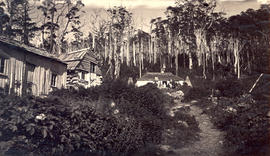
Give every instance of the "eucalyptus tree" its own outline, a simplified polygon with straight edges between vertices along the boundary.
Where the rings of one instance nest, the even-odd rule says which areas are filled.
[[[5,34],[7,29],[9,20],[9,16],[7,12],[6,13],[5,8],[6,4],[4,2],[0,2],[0,33],[1,35]]]
[[[269,36],[265,34],[269,34],[269,23],[268,19],[270,18],[269,5],[263,5],[259,10],[249,9],[244,11],[237,15],[232,16],[228,18],[227,27],[227,33],[228,49],[229,49],[226,56],[227,60],[227,64],[231,64],[232,67],[237,78],[240,78],[242,73],[250,74],[254,71],[261,72],[267,72],[269,63],[269,52],[267,47],[269,47]]]
[[[35,6],[34,2],[30,3],[30,1],[28,0],[6,0],[1,2],[0,7],[1,20],[0,21],[0,32],[7,36],[22,42],[27,45],[30,44],[30,40],[34,37],[35,33],[38,29],[35,22],[34,23],[31,17],[30,19],[30,12],[34,10]]]
[[[262,5],[258,10],[250,9],[240,13],[239,15],[236,15],[229,18],[229,23],[233,33],[241,42],[245,43],[245,46],[240,54],[240,59],[246,61],[242,61],[243,70],[247,69],[248,74],[253,70],[264,72],[268,71],[269,60],[269,34],[270,30],[269,25],[270,24],[269,20],[270,16],[269,5]]]
[[[160,65],[160,68],[166,67],[166,61],[164,57],[164,56],[168,54],[167,47],[168,47],[167,32],[166,34],[168,23],[168,21],[166,20],[162,20],[161,17],[159,17],[157,18],[152,20],[151,22],[153,26],[152,30],[151,31],[151,35],[153,36],[152,40],[153,39],[154,46],[153,47],[154,59],[154,63],[156,63],[159,58]]]
[[[120,6],[118,7],[114,7],[107,10],[107,11],[109,18],[109,43],[110,47],[109,52],[110,52],[109,59],[109,67],[108,72],[110,73],[110,77],[113,79],[117,79],[118,78],[120,74],[121,58],[121,49],[123,48],[124,44],[124,39],[127,34],[124,32],[130,32],[126,30],[130,28],[129,27],[132,21],[132,13],[128,11],[125,7]]]
[[[197,0],[193,1],[187,0],[177,0],[176,5],[178,6],[169,8],[167,9],[175,13],[172,14],[177,17],[174,23],[178,23],[178,38],[180,43],[185,43],[189,46],[187,46],[189,58],[189,68],[191,69],[193,68],[192,49],[196,51],[195,55],[196,57],[195,63],[198,64],[199,67],[202,66],[203,72],[203,77],[206,78],[206,71],[210,56],[215,56],[210,53],[211,48],[209,42],[211,37],[209,33],[213,27],[213,23],[217,24],[218,19],[221,19],[221,13],[215,13],[214,10],[216,6],[216,0]],[[212,57],[212,63],[213,63],[212,67],[214,67],[214,57]],[[213,48],[213,43],[212,46]]]
[[[151,53],[149,53],[150,49],[149,44],[150,39],[150,35],[142,30],[140,29],[138,29],[133,35],[130,39],[130,41],[133,45],[133,58],[135,63],[134,66],[139,67],[139,76],[141,77],[143,71],[145,67],[145,64],[149,64],[151,60]]]
[[[21,41],[25,44],[30,44],[30,40],[35,36],[35,32],[38,31],[37,23],[35,21],[34,23],[32,19],[30,16],[30,12],[34,10],[35,4],[30,4],[29,0],[17,0],[16,3],[17,3],[16,6],[15,11],[16,9],[16,16],[15,14],[16,19],[13,21],[15,22],[18,29],[17,28],[19,37],[20,35]],[[33,12],[32,13],[33,15]]]
[[[70,33],[75,32],[75,33],[80,31],[80,11],[84,4],[80,1],[72,2],[74,1],[68,0],[59,1],[51,0],[44,0],[40,6],[38,6],[38,9],[42,12],[43,16],[43,19],[41,27],[40,26],[42,36],[43,48],[47,49],[50,53],[60,53],[61,51],[62,44],[65,40],[66,35]]]

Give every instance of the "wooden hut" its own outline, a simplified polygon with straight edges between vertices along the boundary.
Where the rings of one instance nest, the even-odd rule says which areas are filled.
[[[155,72],[147,72],[147,73],[142,76],[142,77],[137,80],[136,85],[136,86],[140,87],[141,86],[147,85],[148,83],[157,84],[159,88],[166,88],[171,85],[172,85],[172,82],[175,82],[177,84],[181,84],[181,86],[184,82],[184,79],[181,78],[169,72],[161,72],[163,73]]]
[[[29,46],[25,45],[13,40],[8,39],[4,37],[0,37],[0,87],[3,92],[3,90],[7,93],[16,93],[17,95],[32,94],[37,96],[41,95],[45,95],[55,88],[65,87],[66,83],[66,77],[67,65],[52,55],[48,54],[48,52]]]
[[[81,49],[79,50],[66,53],[60,55],[58,58],[67,63],[67,87],[75,87],[82,86],[86,88],[93,86],[100,85],[102,80],[101,72],[98,66],[97,67],[98,62],[96,58],[94,57],[93,52],[90,48],[84,48],[86,49]]]

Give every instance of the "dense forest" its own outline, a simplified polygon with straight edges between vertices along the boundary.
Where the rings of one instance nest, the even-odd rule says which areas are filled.
[[[100,65],[104,77],[110,79],[116,79],[120,77],[132,77],[137,78],[147,71],[159,71],[163,68],[177,75],[183,76],[194,72],[206,79],[213,79],[228,77],[234,77],[239,78],[243,75],[255,73],[264,73],[268,72],[269,66],[269,25],[270,5],[262,5],[258,10],[249,9],[231,17],[226,17],[225,13],[221,12],[216,12],[216,1],[194,0],[196,1],[182,0],[176,0],[175,5],[167,8],[165,12],[165,18],[158,17],[150,21],[151,29],[150,33],[137,29],[131,12],[123,6],[119,7],[115,7],[105,10],[97,10],[88,14],[93,17],[90,21],[89,34],[85,34],[81,28],[86,27],[81,20],[81,15],[86,14],[83,10],[84,4],[80,1],[76,1],[64,0],[64,2],[51,0],[46,0],[39,3],[31,2],[27,0],[3,0],[0,4],[0,34],[19,41],[25,44],[45,49],[50,53],[57,55],[65,52],[88,47],[92,47],[94,53],[100,61]],[[40,43],[36,42],[37,38],[40,38]],[[36,14],[41,14],[35,18]]]

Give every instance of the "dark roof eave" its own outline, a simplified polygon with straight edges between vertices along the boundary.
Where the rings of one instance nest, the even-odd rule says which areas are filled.
[[[47,56],[33,52],[32,52],[28,50],[24,47],[21,47],[13,44],[6,41],[2,40],[2,38],[0,38],[0,42],[4,43],[5,44],[9,44],[7,45],[13,46],[17,48],[21,49],[25,52],[26,52],[39,56],[47,58],[51,60],[53,60],[60,63],[67,65],[66,63],[56,58]],[[34,47],[30,47],[32,48],[36,48],[36,49],[38,48]],[[37,49],[39,50],[41,50],[41,49]],[[13,41],[16,42],[18,41]]]

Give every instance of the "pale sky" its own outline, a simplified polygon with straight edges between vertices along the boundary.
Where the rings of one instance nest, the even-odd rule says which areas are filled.
[[[86,12],[84,18],[87,19],[87,12],[91,12],[92,9],[101,8],[109,8],[115,6],[124,6],[130,11],[133,13],[133,17],[137,27],[141,28],[145,31],[149,32],[149,27],[151,19],[158,17],[163,17],[165,16],[164,12],[165,12],[167,7],[170,6],[174,6],[175,4],[175,0],[82,0],[82,2],[86,5],[84,9]],[[234,15],[246,10],[249,8],[258,9],[262,3],[269,3],[270,1],[270,0],[218,0],[217,11],[221,11],[225,12],[228,16]]]

